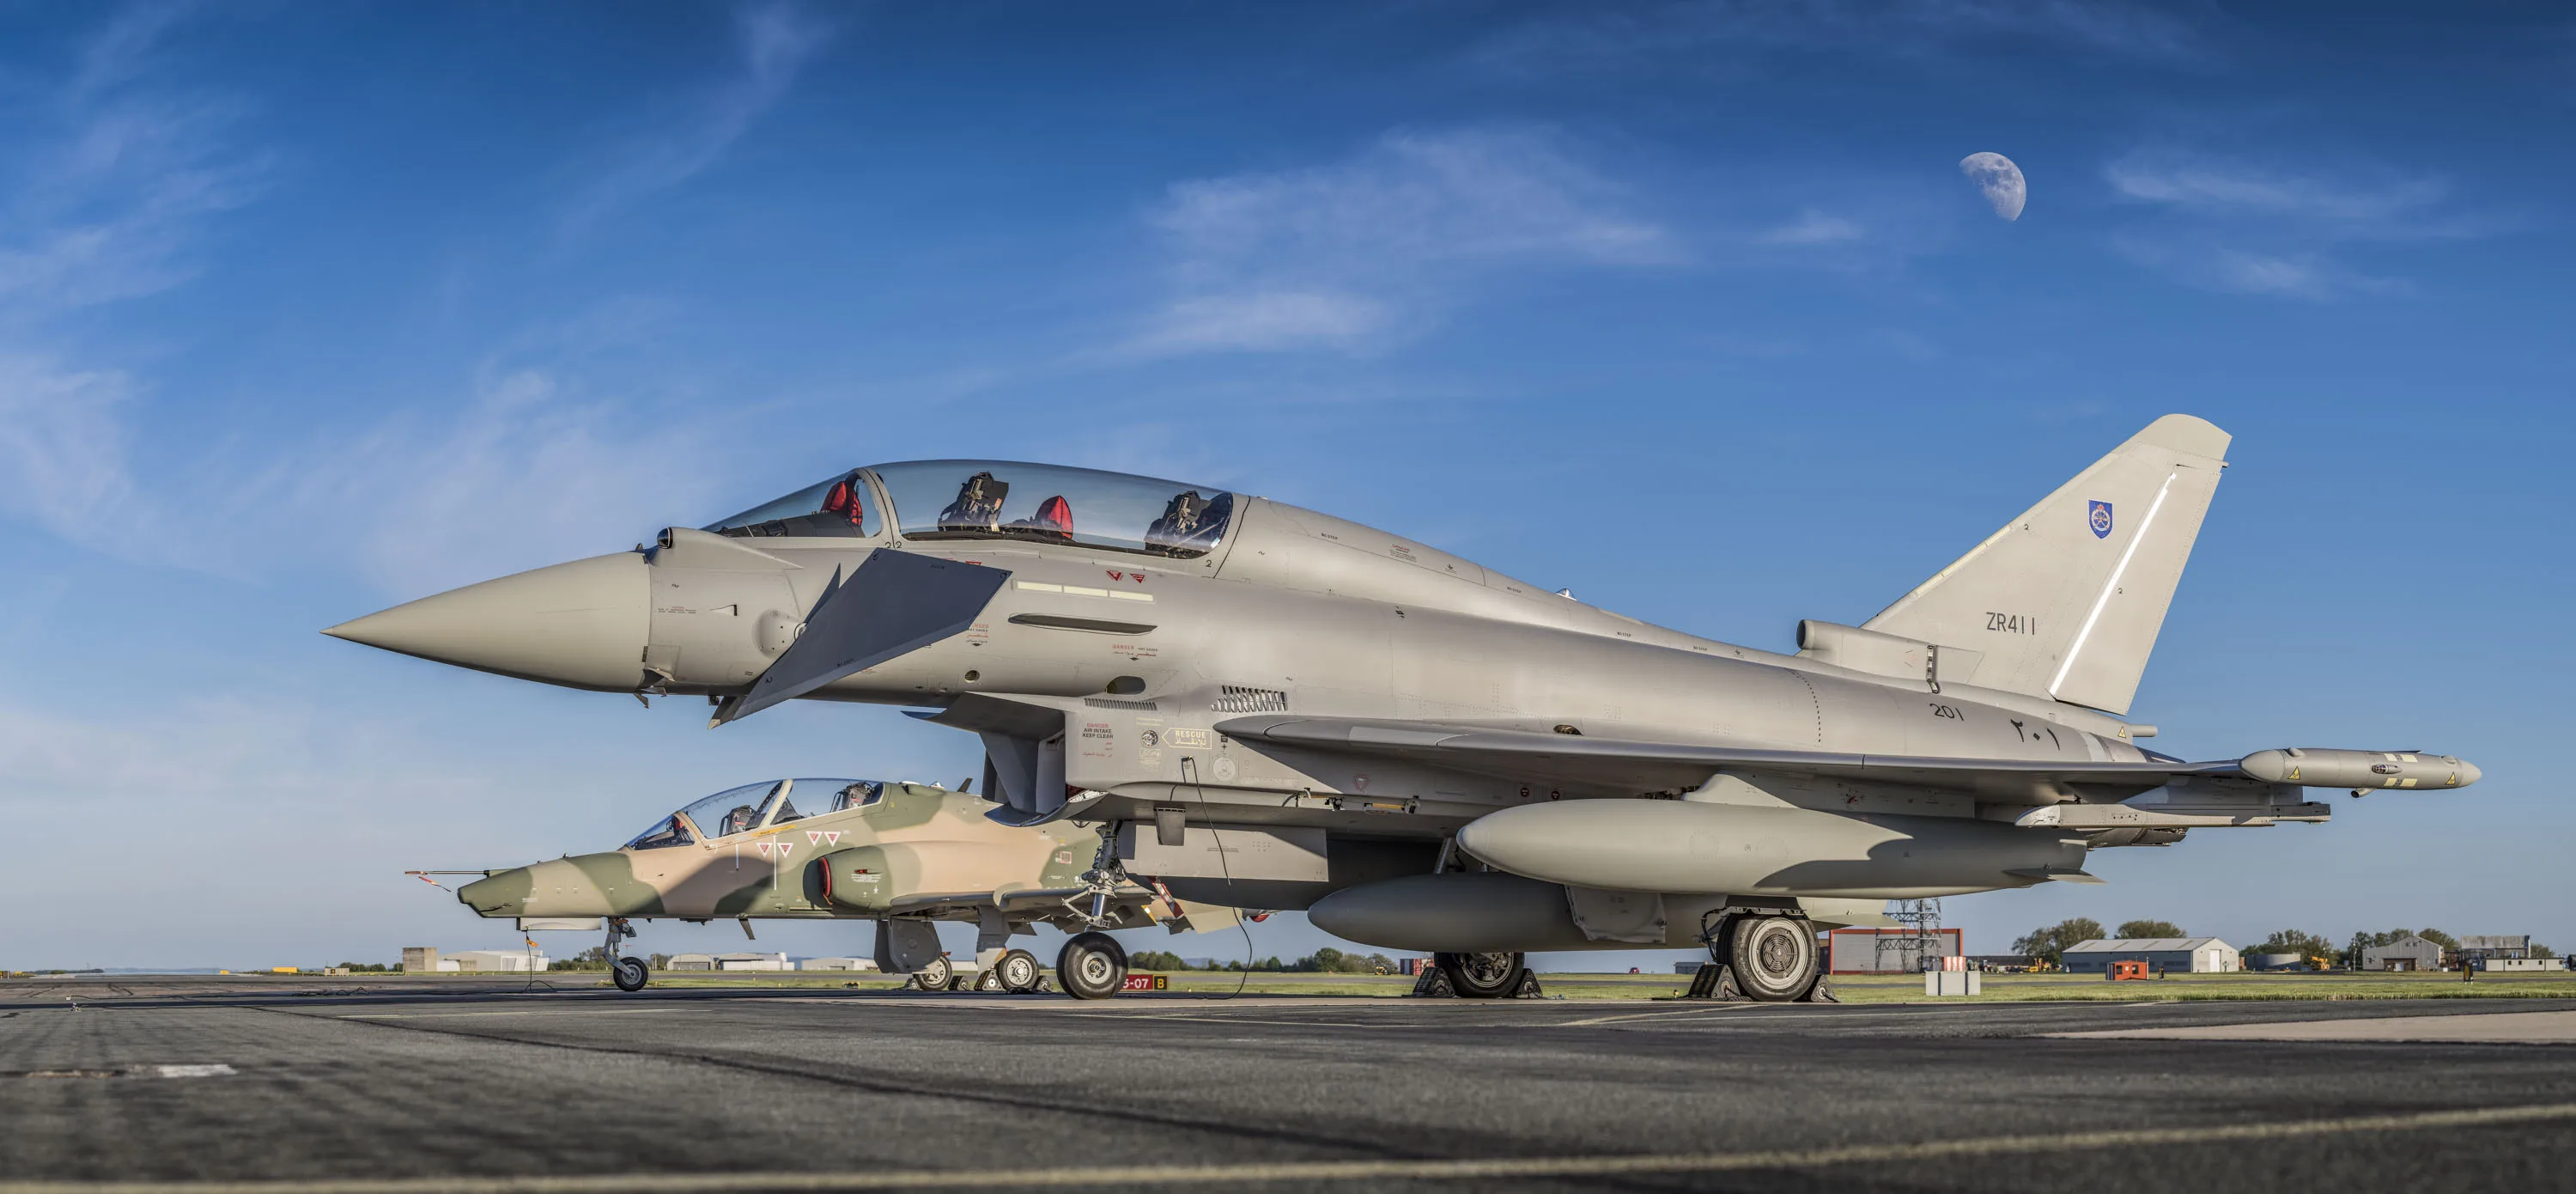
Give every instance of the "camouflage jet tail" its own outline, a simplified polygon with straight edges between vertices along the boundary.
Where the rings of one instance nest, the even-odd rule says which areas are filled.
[[[1863,625],[1865,630],[1939,646],[1942,676],[1982,687],[2045,697],[2118,714],[2127,712],[2224,467],[2230,434],[2197,417],[2175,414],[2161,417]]]

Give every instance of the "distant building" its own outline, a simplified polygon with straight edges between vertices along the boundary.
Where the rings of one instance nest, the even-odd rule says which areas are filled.
[[[874,972],[879,968],[873,959],[850,957],[818,957],[805,959],[798,964],[798,969],[804,971],[839,971]]]
[[[2455,956],[2459,961],[2470,964],[2481,963],[2491,959],[2528,959],[2531,955],[2530,937],[2526,935],[2505,936],[2465,936],[2460,939]]]
[[[402,972],[407,973],[434,973],[440,970],[439,951],[434,947],[403,947]]]
[[[2282,971],[2303,969],[2308,959],[2296,953],[2262,953],[2242,956],[2247,968],[2256,971]]]
[[[781,953],[728,953],[716,954],[694,953],[673,955],[665,969],[669,971],[783,971],[792,969],[785,954]]]
[[[2533,972],[2546,971],[2559,971],[2567,968],[2565,960],[2558,958],[2514,958],[2491,957],[2477,960],[2476,964],[2480,970],[2494,972],[2525,971]]]
[[[1952,928],[1936,930],[1927,938],[1910,928],[1837,928],[1827,934],[1828,971],[1835,974],[1910,973],[1924,971],[1926,952],[1934,959],[1964,956],[1963,930]]]
[[[550,966],[550,958],[543,954],[525,950],[468,950],[441,957],[437,964],[439,970],[447,972],[527,972],[546,971]]]
[[[2061,959],[2066,970],[2073,973],[2105,973],[2113,961],[2144,961],[2152,971],[2199,973],[2236,972],[2243,967],[2238,949],[2215,937],[2195,938],[2101,939],[2081,942],[2066,948]]]
[[[2383,946],[2366,947],[2363,952],[2362,970],[2371,971],[2428,971],[2442,969],[2443,951],[2441,946],[2422,937],[2408,936]]]

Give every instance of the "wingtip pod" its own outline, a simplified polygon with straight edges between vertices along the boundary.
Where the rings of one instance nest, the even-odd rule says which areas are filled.
[[[2439,789],[2467,787],[2482,777],[2479,767],[2457,757],[2410,752],[2385,752],[2341,749],[2285,748],[2255,752],[2241,760],[2238,767],[2250,777],[2269,782],[2315,787],[2366,789]]]

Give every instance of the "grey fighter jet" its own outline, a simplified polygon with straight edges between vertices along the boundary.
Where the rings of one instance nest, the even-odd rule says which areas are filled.
[[[1497,996],[1517,986],[1526,950],[1707,946],[1702,992],[1777,1000],[1820,997],[1815,925],[1875,922],[1881,901],[2093,879],[2084,868],[2091,849],[2173,843],[2191,829],[2327,820],[2302,789],[2415,790],[2473,784],[2479,771],[2459,758],[2416,751],[2281,749],[2195,763],[2141,747],[2156,731],[2126,714],[2223,468],[2230,436],[2201,418],[2161,417],[1864,623],[1799,622],[1793,655],[1706,639],[1626,618],[1383,530],[1209,486],[1035,464],[931,460],[858,468],[702,529],[664,529],[653,544],[445,592],[331,628],[338,637],[470,668],[599,692],[705,695],[720,726],[795,697],[912,706],[915,716],[980,735],[997,819],[1099,826],[1101,876],[1136,875],[1213,904],[1307,910],[1315,924],[1355,942],[1436,952],[1459,993]]]

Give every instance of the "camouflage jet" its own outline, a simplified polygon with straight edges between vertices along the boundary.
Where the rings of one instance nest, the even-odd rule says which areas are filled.
[[[978,925],[978,987],[1020,993],[1038,990],[1043,975],[1036,957],[1007,943],[1046,922],[1076,934],[1059,955],[1059,983],[1067,992],[1091,999],[1116,993],[1126,970],[1125,952],[1114,939],[1094,930],[1162,924],[1171,930],[1223,928],[1235,922],[1232,910],[1184,904],[1133,883],[1098,884],[1085,878],[1099,846],[1095,833],[1065,823],[1013,827],[989,816],[999,805],[964,792],[913,783],[807,778],[764,781],[718,792],[671,814],[614,852],[576,855],[495,872],[458,889],[458,899],[483,917],[529,919],[604,918],[613,980],[622,990],[639,990],[649,979],[644,962],[618,952],[635,919],[740,920],[748,934],[751,919],[874,919],[875,961],[886,973],[909,973],[927,990],[948,987],[952,966],[940,947],[933,921],[964,921]]]
[[[2301,788],[2450,789],[2476,782],[2478,769],[2452,756],[2415,752],[2283,748],[2195,763],[2140,747],[2156,730],[2126,715],[2224,465],[2231,436],[2199,418],[2171,414],[2148,426],[1865,622],[1800,621],[1791,655],[1651,626],[1370,526],[1208,486],[1036,464],[931,460],[857,468],[701,529],[667,528],[652,545],[487,581],[331,627],[328,634],[434,660],[578,689],[707,696],[720,725],[795,698],[916,706],[915,716],[980,735],[997,819],[1100,826],[1102,890],[1122,870],[1211,903],[1307,910],[1318,927],[1373,946],[1434,951],[1461,994],[1500,995],[1516,986],[1526,950],[1707,946],[1703,993],[1818,998],[1817,924],[1876,922],[1881,901],[2092,879],[2089,850],[2173,843],[2191,829],[2327,820]]]

